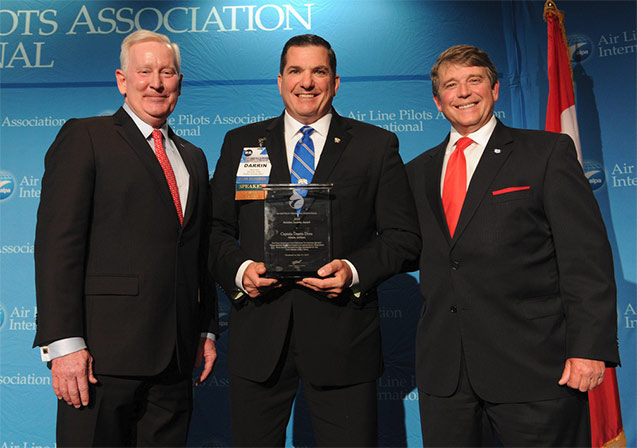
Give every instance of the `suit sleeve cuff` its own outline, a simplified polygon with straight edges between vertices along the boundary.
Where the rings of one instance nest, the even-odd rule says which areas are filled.
[[[216,334],[203,332],[199,335],[203,338],[207,338],[213,340],[211,341],[216,341],[216,336],[214,335]]]

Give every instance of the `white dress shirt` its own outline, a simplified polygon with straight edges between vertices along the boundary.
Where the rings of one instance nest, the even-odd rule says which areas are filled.
[[[490,120],[482,127],[478,130],[466,136],[472,139],[473,143],[464,150],[466,160],[467,176],[467,190],[471,180],[486,146],[494,130],[497,123],[495,116],[492,116]],[[462,136],[456,129],[451,127],[449,142],[447,146],[444,158],[440,183],[440,188],[441,196],[444,186],[444,180],[449,157],[455,149],[456,143]]]
[[[189,174],[181,156],[178,151],[174,142],[169,137],[168,128],[168,124],[164,123],[159,129],[162,133],[163,137],[164,148],[174,173],[178,188],[180,200],[182,208],[182,214],[185,215],[186,206],[189,189]],[[154,153],[156,153],[152,132],[154,128],[136,116],[136,115],[125,102],[123,109],[128,113],[135,123],[142,134],[146,139]]]
[[[284,116],[284,135],[288,165],[290,172],[293,163],[295,146],[302,136],[301,127],[306,126],[292,117],[286,110]],[[309,125],[315,130],[310,136],[314,145],[314,170],[318,165],[319,161],[326,142],[333,113],[329,112],[315,122]],[[243,274],[249,265],[254,260],[247,260],[240,265],[235,278],[235,285],[242,291],[247,294],[243,286]],[[359,277],[356,269],[352,263],[347,260],[343,260],[348,264],[352,271],[352,281],[349,287],[353,287],[359,284]]]

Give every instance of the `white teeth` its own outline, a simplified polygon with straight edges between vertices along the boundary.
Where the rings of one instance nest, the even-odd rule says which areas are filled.
[[[467,109],[471,107],[475,106],[476,103],[471,103],[466,105],[460,106],[457,107],[460,109]]]
[[[299,94],[298,97],[303,98],[312,98],[316,95],[310,94]]]

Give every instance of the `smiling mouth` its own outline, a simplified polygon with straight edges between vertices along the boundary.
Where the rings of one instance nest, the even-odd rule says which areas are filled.
[[[302,98],[313,98],[317,95],[315,94],[297,94],[297,97]]]
[[[463,110],[468,109],[475,106],[477,103],[473,102],[475,103],[472,103],[460,106],[457,106],[457,108]]]

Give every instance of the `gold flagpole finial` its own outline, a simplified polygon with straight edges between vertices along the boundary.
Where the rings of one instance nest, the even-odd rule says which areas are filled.
[[[553,15],[558,17],[560,21],[560,23],[563,23],[564,14],[557,8],[557,4],[552,0],[546,0],[544,7],[543,17],[544,21],[547,21],[547,16],[549,15]]]

